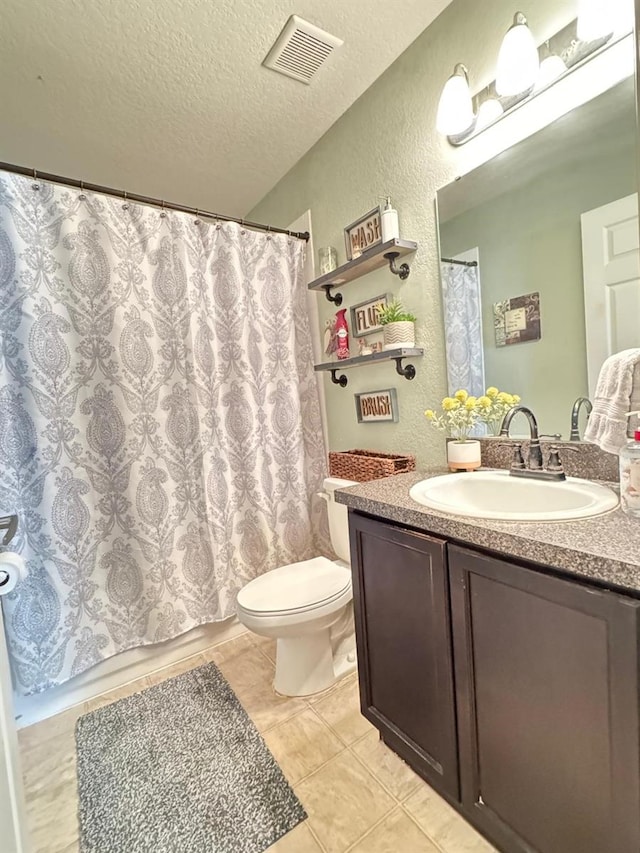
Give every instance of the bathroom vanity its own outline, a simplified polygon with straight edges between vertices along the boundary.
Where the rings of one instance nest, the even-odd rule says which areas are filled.
[[[637,853],[640,848],[639,643],[640,591],[640,525],[617,511],[589,519],[558,524],[505,522],[455,517],[421,507],[409,498],[409,488],[425,475],[409,474],[363,484],[337,493],[337,500],[349,506],[354,600],[362,712],[386,742],[499,849],[508,853]]]

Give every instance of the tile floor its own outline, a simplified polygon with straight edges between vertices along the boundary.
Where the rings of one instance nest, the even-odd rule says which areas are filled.
[[[219,666],[263,736],[310,817],[269,849],[270,853],[470,853],[491,853],[495,850],[474,831],[444,801],[380,741],[376,730],[360,715],[356,675],[349,676],[323,694],[305,699],[289,699],[273,692],[274,644],[253,635],[245,634],[193,657],[19,732],[28,811],[34,853],[76,853],[78,849],[77,802],[74,737],[75,720],[84,713],[211,660]]]

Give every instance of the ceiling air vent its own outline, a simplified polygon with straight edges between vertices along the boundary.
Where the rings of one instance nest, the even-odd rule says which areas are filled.
[[[265,66],[304,83],[308,84],[333,51],[344,42],[295,15],[292,15],[263,62]]]

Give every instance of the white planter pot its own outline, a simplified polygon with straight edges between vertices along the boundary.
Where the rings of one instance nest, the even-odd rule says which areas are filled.
[[[399,321],[386,324],[383,326],[384,346],[385,350],[401,347],[411,348],[415,346],[415,325],[413,321]]]
[[[454,471],[461,470],[475,470],[481,466],[481,446],[479,440],[470,440],[465,441],[451,440],[447,442],[447,463],[449,468]]]

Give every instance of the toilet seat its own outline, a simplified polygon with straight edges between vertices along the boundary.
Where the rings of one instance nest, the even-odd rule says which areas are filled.
[[[344,564],[331,561],[324,557],[316,557],[309,560],[283,566],[268,572],[250,582],[238,593],[237,604],[244,612],[255,617],[283,616],[307,613],[344,599],[346,593],[351,594],[351,575],[349,570]]]

